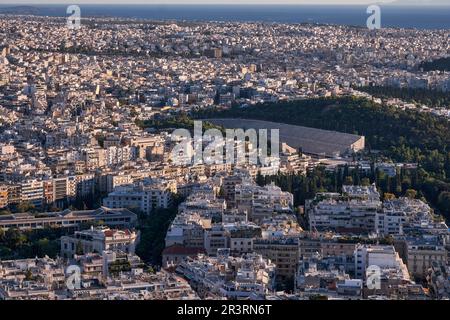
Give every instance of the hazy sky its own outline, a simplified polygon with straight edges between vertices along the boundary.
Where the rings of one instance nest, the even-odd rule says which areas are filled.
[[[390,3],[392,2],[400,4],[448,4],[450,0],[371,0],[183,0],[105,0],[0,0],[0,4],[56,4],[60,3],[67,4],[105,4],[109,3],[114,4],[189,4],[244,4],[242,3],[251,4],[360,4],[383,3]]]

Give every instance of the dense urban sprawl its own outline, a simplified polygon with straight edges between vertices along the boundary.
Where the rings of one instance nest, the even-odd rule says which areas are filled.
[[[418,170],[418,164],[375,161],[364,154],[364,136],[286,125],[282,128],[279,158],[263,163],[199,163],[181,166],[171,151],[179,141],[170,130],[145,126],[146,121],[164,120],[168,116],[212,107],[221,108],[325,97],[358,96],[400,108],[432,113],[439,117],[450,117],[450,109],[388,98],[372,97],[359,88],[373,86],[430,90],[450,92],[450,72],[422,70],[421,63],[449,56],[448,31],[397,29],[370,30],[358,27],[304,24],[199,22],[158,22],[102,18],[82,19],[81,30],[69,29],[61,18],[0,15],[0,299],[324,299],[450,299],[450,232],[443,218],[412,188],[399,197],[378,191],[377,185],[343,176],[337,192],[320,189],[313,181],[306,186],[313,196],[301,202],[294,199],[302,190],[287,191],[274,183],[261,183],[265,178],[280,175],[308,176],[319,170],[338,174],[351,168],[361,174],[375,172],[391,178]],[[22,254],[18,249],[34,231],[49,233],[34,243],[39,250]],[[149,219],[165,221],[159,227],[165,236],[149,248]],[[259,147],[244,141],[233,141],[233,149],[256,151]],[[49,257],[49,243],[57,232],[57,254]]]

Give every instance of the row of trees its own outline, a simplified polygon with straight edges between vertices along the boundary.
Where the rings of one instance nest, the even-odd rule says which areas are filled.
[[[430,61],[424,62],[420,64],[420,68],[423,68],[424,71],[450,71],[450,57],[444,57],[446,58],[441,58]]]
[[[367,86],[363,87],[358,87],[357,89],[364,92],[368,93],[375,97],[384,99],[389,98],[398,98],[405,101],[417,104],[424,104],[431,107],[438,108],[446,108],[450,107],[450,95],[445,92],[437,90],[423,89],[404,88],[381,86]]]
[[[194,119],[190,117],[187,113],[181,113],[172,116],[168,116],[158,117],[147,120],[141,120],[137,119],[135,122],[136,125],[142,128],[151,128],[156,130],[177,129],[181,128],[189,130],[193,132],[194,128]],[[202,124],[202,128],[203,132],[209,129],[216,129],[223,130],[223,128],[219,126],[213,124],[203,120]]]
[[[60,243],[59,238],[64,235],[69,231],[62,228],[51,228],[39,230],[25,231],[18,230],[18,229],[11,228],[7,230],[0,229],[0,259],[4,260],[9,259],[20,259],[27,258],[42,257],[46,255],[53,258],[59,254],[60,248]]]
[[[162,262],[162,252],[165,247],[165,238],[167,231],[178,212],[178,206],[183,200],[183,199],[174,195],[173,205],[167,209],[157,209],[149,215],[139,214],[139,228],[141,233],[140,237],[140,241],[136,249],[136,254],[146,263],[152,265],[160,266]]]
[[[398,170],[396,176],[392,177],[381,171],[377,170],[372,166],[370,172],[362,173],[360,170],[346,166],[338,168],[336,171],[328,171],[323,167],[319,166],[305,175],[299,174],[280,174],[273,176],[262,176],[258,174],[255,181],[262,186],[273,182],[285,191],[291,192],[294,196],[294,206],[304,205],[305,200],[314,198],[315,194],[319,192],[334,192],[341,193],[343,185],[363,185],[368,186],[375,183],[383,198],[402,197],[404,196],[412,198],[425,198],[424,194],[420,190],[423,183],[424,176],[417,170]]]
[[[21,259],[47,256],[54,258],[60,254],[60,240],[61,236],[70,235],[76,230],[84,230],[88,229],[92,226],[99,226],[104,225],[104,221],[100,220],[87,223],[84,223],[75,228],[65,228],[57,226],[52,226],[42,229],[26,230],[22,230],[14,228],[10,228],[6,230],[0,228],[0,260],[13,259]],[[77,246],[76,250],[77,254],[82,254],[81,246]]]

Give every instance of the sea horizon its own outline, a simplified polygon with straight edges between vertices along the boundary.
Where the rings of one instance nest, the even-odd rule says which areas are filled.
[[[82,17],[104,17],[151,20],[190,21],[254,22],[273,23],[310,23],[359,26],[365,26],[368,16],[365,5],[331,5],[319,4],[315,5],[307,4],[292,5],[284,4],[276,5],[266,4],[262,5],[240,4],[227,5],[223,4],[189,4],[185,5],[177,4],[132,4],[128,5],[118,4],[111,5],[89,4],[80,4]],[[435,5],[427,6],[413,5],[409,6],[390,4],[380,4],[382,12],[382,26],[389,28],[444,29],[450,29],[450,5]],[[0,4],[0,13],[19,14],[22,9],[24,13],[39,16],[65,17],[67,5],[59,4],[34,4],[30,5]],[[11,13],[11,9],[18,12]]]

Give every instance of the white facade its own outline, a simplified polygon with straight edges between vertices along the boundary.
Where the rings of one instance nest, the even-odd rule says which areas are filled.
[[[100,228],[82,231],[78,231],[72,236],[65,236],[61,237],[61,256],[69,258],[77,254],[83,254],[96,252],[100,253],[106,250],[118,251],[130,254],[134,254],[136,245],[139,241],[139,234],[134,231],[127,230],[112,230],[106,227],[98,227]],[[82,251],[79,253],[76,251]]]
[[[355,249],[354,255],[355,259],[355,276],[360,279],[366,279],[366,270],[370,267],[379,268],[381,273],[393,275],[405,280],[409,280],[409,273],[407,268],[393,246],[385,245],[358,245]]]
[[[149,214],[158,208],[168,208],[171,204],[173,191],[176,191],[176,184],[172,183],[151,183],[149,184],[129,185],[117,187],[114,191],[109,194],[107,198],[103,199],[103,204],[108,207],[113,208],[121,208],[136,209],[146,214]]]

